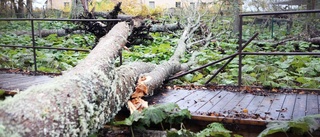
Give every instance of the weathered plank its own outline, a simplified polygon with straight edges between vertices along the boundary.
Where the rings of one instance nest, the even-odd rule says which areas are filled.
[[[244,98],[242,99],[244,100],[242,100],[237,104],[236,105],[233,109],[233,111],[237,112],[241,112],[243,109],[248,107],[248,106],[255,96],[251,94],[246,94]]]
[[[305,94],[299,94],[295,100],[295,104],[294,109],[292,116],[292,119],[297,119],[306,115],[306,109],[307,95]]]
[[[261,118],[266,119],[269,115],[270,114],[269,109],[273,103],[274,98],[275,100],[275,95],[271,95],[269,96],[265,96],[263,100],[262,100],[255,113],[255,114],[260,116]]]
[[[227,111],[225,110],[224,109],[227,103],[229,103],[231,100],[233,103],[233,100],[232,100],[236,94],[237,93],[229,92],[226,94],[227,95],[222,98],[221,99],[218,103],[211,108],[208,112],[223,113],[223,111]]]
[[[256,111],[265,97],[263,96],[254,96],[254,97],[248,106],[246,107],[250,115],[251,114],[255,114]]]
[[[201,107],[197,110],[196,109],[197,113],[208,113],[210,109],[214,106],[225,96],[230,92],[225,91],[221,91],[221,92],[212,98]]]
[[[311,115],[318,114],[319,110],[318,95],[310,94],[307,95],[307,96],[306,115]]]
[[[270,112],[270,114],[268,120],[277,120],[279,116],[280,112],[282,109],[282,107],[284,103],[286,96],[285,94],[280,94],[282,95],[276,95],[275,99],[274,99],[272,104],[271,105],[271,106],[268,111]]]
[[[278,120],[291,120],[292,118],[292,113],[294,112],[294,108],[295,102],[297,95],[295,94],[287,94],[284,102],[282,106],[281,110],[279,110],[280,114],[278,118]]]
[[[21,80],[23,81],[18,81],[15,83],[9,85],[5,88],[11,89],[15,89],[17,88],[23,90],[30,86],[39,84],[51,81],[53,79],[46,76],[39,76],[37,77],[31,77],[27,79]]]
[[[188,96],[183,99],[184,100],[178,100],[180,101],[176,102],[181,109],[189,108],[191,106],[202,100],[202,98],[211,93],[210,91],[204,90],[200,90],[196,92],[194,92]]]
[[[188,109],[191,113],[196,113],[199,108],[200,108],[204,105],[212,98],[218,95],[221,91],[211,91],[211,92],[203,97],[201,98],[203,99],[198,100],[196,104],[195,102],[195,104],[190,106]]]
[[[170,95],[166,96],[163,96],[163,98],[158,98],[160,99],[156,102],[160,104],[165,103],[176,102],[180,100],[185,100],[183,99],[194,92],[196,91],[194,90],[171,90]],[[170,94],[168,93],[163,93],[166,94]]]

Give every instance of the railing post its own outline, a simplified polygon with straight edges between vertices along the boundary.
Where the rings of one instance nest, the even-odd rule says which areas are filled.
[[[239,42],[238,51],[239,62],[238,67],[239,67],[238,74],[238,84],[239,88],[241,87],[242,83],[242,30],[243,20],[243,16],[241,15],[239,15],[240,20],[239,23],[239,39],[238,44]]]
[[[36,56],[36,47],[35,46],[36,42],[35,44],[34,30],[34,21],[32,17],[31,21],[32,35],[32,46],[33,52],[34,66],[34,75],[36,75],[37,71],[37,64],[36,61],[37,63]]]
[[[41,25],[39,21],[38,24],[38,29],[39,37],[42,38],[41,29]]]

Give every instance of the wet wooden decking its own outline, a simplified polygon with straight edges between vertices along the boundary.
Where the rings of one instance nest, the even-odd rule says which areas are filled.
[[[157,104],[173,102],[178,104],[183,109],[187,109],[193,114],[192,118],[196,120],[213,121],[232,123],[256,125],[264,125],[271,121],[282,121],[293,120],[308,115],[319,114],[320,112],[319,108],[320,102],[320,95],[308,94],[271,94],[267,96],[263,96],[253,95],[249,93],[231,92],[223,90],[211,91],[213,90],[168,90],[149,98],[148,100],[150,104]],[[51,81],[53,79],[48,76],[33,76],[18,74],[4,73],[0,71],[0,89],[9,90],[24,90],[31,85],[35,85]]]
[[[229,123],[234,123],[256,125],[264,125],[271,121],[284,121],[297,119],[307,115],[319,114],[320,96],[312,94],[271,94],[267,96],[263,96],[253,95],[249,93],[231,92],[221,90],[217,91],[203,90],[169,90],[153,97],[149,101],[153,104],[157,104],[173,102],[177,103],[182,109],[188,109],[192,114],[194,119],[208,121],[217,121]]]
[[[19,91],[25,90],[26,88],[31,86],[34,85],[40,84],[51,81],[52,79],[51,77],[47,76],[39,76],[25,75],[19,74],[0,72],[0,89],[10,91],[14,90]]]

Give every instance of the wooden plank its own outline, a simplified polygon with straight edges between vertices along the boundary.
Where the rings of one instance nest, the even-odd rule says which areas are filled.
[[[201,113],[199,114],[204,113],[208,113],[209,110],[214,106],[225,96],[230,92],[224,91],[219,92],[216,96],[215,96],[208,101],[202,106],[197,110],[196,109],[196,113]]]
[[[210,93],[198,100],[196,104],[195,102],[195,104],[190,106],[188,109],[191,113],[196,113],[198,109],[204,105],[212,98],[219,94],[221,91],[210,91]]]
[[[207,112],[212,113],[226,114],[226,112],[223,112],[227,110],[224,110],[225,106],[230,102],[235,102],[232,99],[235,97],[236,93],[230,92],[229,92],[222,98],[220,98],[222,99]]]
[[[233,109],[233,111],[237,113],[242,111],[243,109],[248,107],[248,106],[255,96],[251,94],[246,94],[244,98],[242,98],[244,99],[240,101]]]
[[[318,95],[318,106],[320,106],[320,95]],[[320,109],[319,107],[318,114],[320,114]]]
[[[294,120],[302,117],[305,116],[306,112],[306,103],[307,95],[305,94],[298,94],[296,98],[295,104],[292,116],[293,121]]]
[[[233,99],[225,105],[222,111],[222,112],[226,112],[222,115],[226,116],[230,116],[229,115],[233,117],[234,115],[235,114],[236,114],[235,110],[234,110],[241,101],[244,100],[247,94],[242,94],[244,93],[237,92]]]
[[[200,101],[206,96],[212,92],[205,90],[199,90],[190,95],[185,98],[183,99],[185,100],[179,100],[177,103],[181,109],[185,109],[188,108],[193,105]]]
[[[306,115],[311,115],[318,114],[319,110],[318,95],[310,94],[308,94],[307,97],[307,104]]]
[[[247,108],[249,114],[255,114],[256,111],[265,97],[266,96],[258,96],[256,94],[250,103],[246,108]]]
[[[292,120],[292,114],[294,110],[295,101],[297,96],[296,94],[287,94],[284,102],[282,106],[281,110],[277,110],[280,112],[279,115],[278,119],[277,120],[285,121],[290,120]]]
[[[31,77],[35,77],[34,76],[30,76],[16,75],[16,76],[8,78],[2,79],[0,82],[1,85],[10,84],[21,81],[28,79]]]
[[[253,114],[259,115],[261,119],[262,118],[264,120],[266,120],[267,116],[268,118],[269,113],[269,109],[273,103],[274,98],[275,100],[275,95],[271,95],[269,96],[265,96],[258,107],[255,113]]]
[[[277,120],[279,116],[280,112],[282,109],[282,107],[284,103],[286,96],[285,94],[278,94],[280,95],[276,95],[275,99],[274,99],[272,104],[271,105],[271,106],[268,111],[270,112],[270,115],[268,116],[268,120]]]
[[[178,102],[176,101],[182,100],[186,97],[196,91],[194,90],[172,90],[172,93],[171,91],[169,96],[164,96],[164,98],[159,98],[159,100],[157,102],[160,104],[174,102]]]
[[[164,103],[160,101],[165,98],[169,98],[178,92],[179,91],[174,90],[170,90],[167,89],[163,90],[160,92],[159,93],[145,99],[151,104],[156,104],[161,103],[159,104]]]
[[[0,81],[2,79],[14,77],[14,76],[18,74],[0,74]]]
[[[15,83],[13,83],[7,86],[4,87],[8,88],[22,88],[24,89],[30,86],[35,85],[40,83],[44,83],[48,81],[52,80],[52,78],[45,76],[37,76],[35,77],[30,77],[27,79],[23,79],[25,80],[18,81]]]

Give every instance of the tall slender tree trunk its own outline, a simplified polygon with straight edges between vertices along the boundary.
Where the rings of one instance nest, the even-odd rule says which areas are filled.
[[[18,6],[16,14],[17,18],[24,18],[25,17],[24,13],[25,15],[24,10],[24,1],[22,0],[18,0]]]
[[[80,14],[81,16],[82,12],[83,14],[85,9],[83,8],[86,6],[88,6],[88,1],[86,0],[72,0],[71,7],[70,18],[75,19],[79,17]],[[83,4],[84,3],[86,4]]]
[[[33,3],[32,5],[33,0],[29,0],[25,1],[27,2],[26,6],[27,12],[27,17],[31,18],[30,17],[32,16],[33,12]]]
[[[239,27],[240,17],[239,19],[240,10],[241,6],[240,8],[240,2],[242,1],[238,0],[233,0],[233,5],[232,3],[233,7],[233,14],[234,18],[233,27],[233,31],[236,35],[239,31]]]

